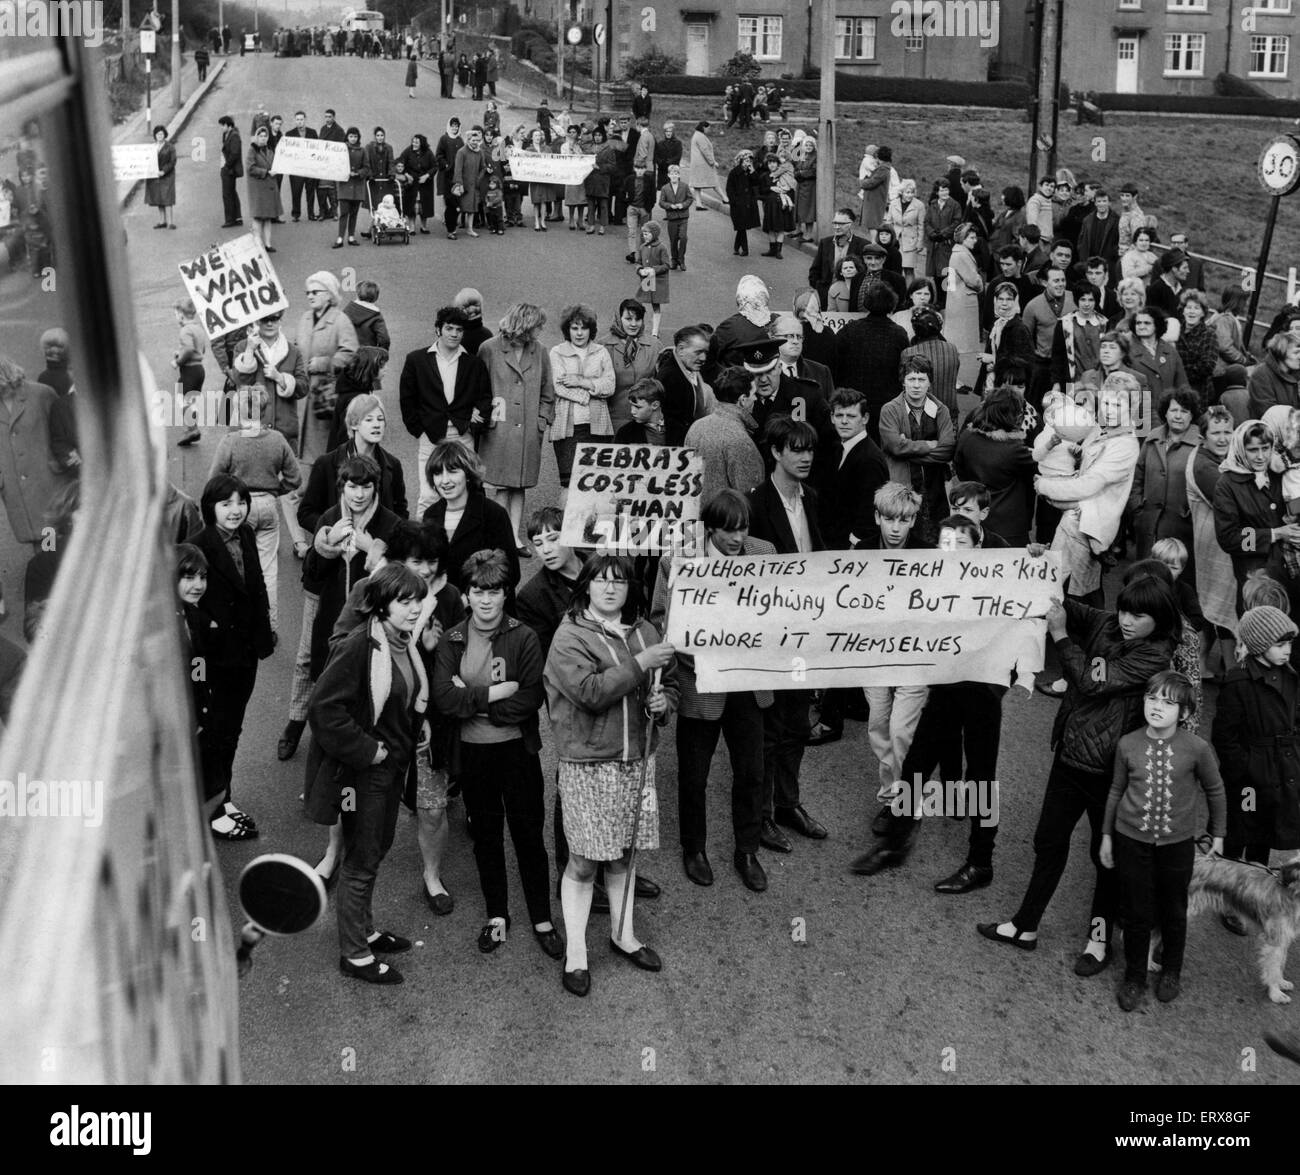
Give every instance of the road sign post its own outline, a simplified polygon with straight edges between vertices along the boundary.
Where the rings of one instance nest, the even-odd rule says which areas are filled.
[[[1258,163],[1258,173],[1261,185],[1272,197],[1270,205],[1243,334],[1243,348],[1248,348],[1257,312],[1281,198],[1293,192],[1300,184],[1300,140],[1289,134],[1283,134],[1275,137],[1265,144]]]
[[[153,15],[149,14],[145,18],[140,33],[140,50],[145,59],[146,101],[145,113],[146,117],[146,132],[152,137],[151,88],[151,68],[152,58],[156,50],[156,32]]]
[[[583,29],[577,25],[572,25],[567,30],[566,39],[570,48],[570,58],[569,99],[568,108],[571,113],[574,106],[574,83],[576,71],[576,47],[583,39]]]

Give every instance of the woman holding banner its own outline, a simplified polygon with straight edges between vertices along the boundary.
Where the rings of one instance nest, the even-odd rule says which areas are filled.
[[[578,444],[586,441],[612,443],[614,431],[607,406],[616,384],[614,371],[608,350],[594,341],[598,322],[591,307],[579,304],[564,308],[560,325],[565,341],[550,350],[550,363],[556,397],[554,418],[550,431],[559,470],[560,490],[559,504],[563,509]]]
[[[597,863],[604,860],[611,919],[611,949],[645,971],[660,971],[661,958],[635,937],[633,926],[634,852],[659,847],[654,764],[657,731],[675,712],[678,696],[673,649],[644,616],[640,587],[630,558],[597,552],[589,557],[576,583],[568,614],[553,639],[544,674],[550,719],[559,763],[559,791],[570,855],[560,886],[567,942],[562,986],[574,995],[584,996],[591,990],[585,939]]]
[[[548,183],[530,182],[528,192],[534,215],[534,231],[547,232],[545,222],[548,216],[548,209],[562,198],[563,187]],[[544,132],[539,128],[533,130],[531,141],[525,150],[534,154],[547,155],[554,153],[548,144]]]
[[[175,149],[168,141],[168,131],[163,125],[154,128],[154,140],[157,145],[158,177],[146,180],[145,187],[145,204],[158,208],[160,219],[154,229],[176,229],[171,213],[176,200],[176,188],[175,177],[176,155]]]

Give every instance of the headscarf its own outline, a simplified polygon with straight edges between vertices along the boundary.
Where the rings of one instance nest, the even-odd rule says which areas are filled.
[[[1253,477],[1256,487],[1262,490],[1267,490],[1269,481],[1269,472],[1267,466],[1259,471],[1253,470],[1250,466],[1245,447],[1247,433],[1256,429],[1260,426],[1269,427],[1262,420],[1252,419],[1241,423],[1234,431],[1228,454],[1220,465],[1221,472],[1232,472]]]
[[[766,285],[757,275],[745,275],[739,281],[736,288],[736,302],[739,312],[756,325],[765,326],[770,320],[770,295]]]
[[[341,300],[341,285],[339,280],[331,271],[317,271],[307,277],[307,282],[317,284],[325,288],[329,296],[331,306],[338,306]]]

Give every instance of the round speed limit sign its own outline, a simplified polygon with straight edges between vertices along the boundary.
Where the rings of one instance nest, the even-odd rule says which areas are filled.
[[[1279,135],[1266,144],[1261,154],[1258,167],[1260,181],[1265,191],[1274,196],[1290,194],[1300,183],[1300,140],[1291,135]]]

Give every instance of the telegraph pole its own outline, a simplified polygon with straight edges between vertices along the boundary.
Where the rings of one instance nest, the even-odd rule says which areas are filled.
[[[174,110],[180,111],[182,103],[180,24],[179,9],[179,0],[171,0],[172,43],[171,66],[172,77],[171,84],[171,98]]]
[[[825,232],[832,221],[835,205],[836,150],[835,136],[835,23],[833,7],[825,6],[820,11],[822,26],[820,61],[819,127],[817,150],[817,233]]]
[[[1035,187],[1040,174],[1053,174],[1056,166],[1059,119],[1059,97],[1063,19],[1060,0],[1036,0],[1035,29],[1037,64],[1037,81],[1031,143],[1029,187]]]

